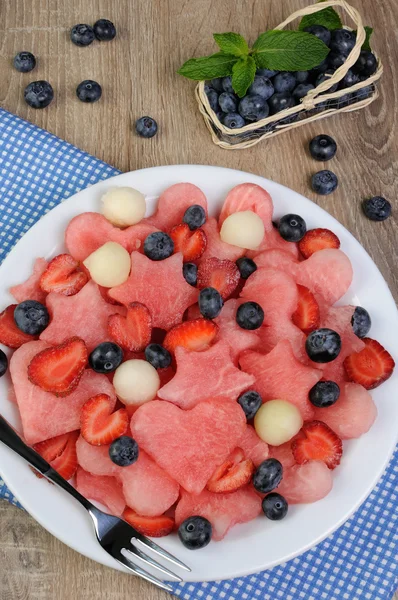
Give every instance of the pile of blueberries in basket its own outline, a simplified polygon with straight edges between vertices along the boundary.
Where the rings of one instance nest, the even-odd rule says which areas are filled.
[[[230,129],[238,129],[252,122],[256,122],[297,105],[307,93],[332,76],[337,69],[344,64],[356,41],[356,32],[343,29],[331,31],[320,25],[312,25],[304,30],[322,40],[330,49],[328,56],[320,65],[310,71],[281,72],[264,69],[257,70],[255,78],[246,95],[241,99],[234,93],[230,76],[216,79],[206,82],[205,89],[210,106],[222,123]],[[362,50],[357,61],[340,82],[335,84],[324,93],[328,94],[347,88],[347,93],[336,99],[319,103],[314,110],[318,112],[331,108],[341,108],[365,99],[372,95],[374,88],[372,84],[352,93],[348,91],[350,87],[369,78],[377,69],[377,60],[373,52]],[[287,123],[297,119],[299,114],[282,120]],[[276,127],[274,122],[269,128]]]

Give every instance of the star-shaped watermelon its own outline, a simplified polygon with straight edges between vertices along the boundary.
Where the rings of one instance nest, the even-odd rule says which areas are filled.
[[[220,314],[215,320],[219,327],[219,331],[217,335],[217,341],[222,340],[229,344],[231,357],[235,365],[237,365],[239,355],[245,350],[258,346],[260,342],[259,336],[253,331],[246,330],[240,327],[236,321],[236,312],[238,307],[243,301],[236,299],[230,299],[224,305]]]

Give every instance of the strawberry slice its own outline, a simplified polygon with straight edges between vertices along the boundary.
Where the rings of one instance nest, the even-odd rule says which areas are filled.
[[[298,303],[296,311],[292,314],[292,320],[295,325],[305,333],[307,334],[320,327],[320,311],[319,306],[312,292],[307,287],[297,284],[298,294]]]
[[[134,302],[129,305],[126,318],[119,314],[111,315],[108,320],[108,333],[115,342],[125,350],[136,352],[142,352],[151,340],[152,324],[151,314],[146,306],[138,302]]]
[[[88,277],[86,273],[79,269],[79,262],[68,254],[60,254],[50,261],[40,280],[40,286],[42,290],[48,293],[55,292],[68,296],[74,295],[81,290],[83,286],[87,283]]]
[[[199,290],[208,287],[212,287],[218,290],[224,300],[230,296],[234,291],[238,284],[240,279],[240,273],[236,264],[228,259],[221,260],[215,257],[204,259],[199,266],[197,276],[197,283]]]
[[[177,346],[181,346],[192,351],[199,351],[207,349],[216,336],[218,331],[218,325],[212,321],[200,318],[190,321],[186,321],[172,328],[166,335],[163,344],[166,349],[173,354]]]
[[[181,252],[183,255],[184,262],[190,262],[199,259],[205,251],[207,244],[207,238],[205,232],[201,229],[196,229],[195,231],[191,231],[187,223],[182,223],[172,228],[170,235],[174,243],[174,253]]]
[[[31,361],[28,367],[28,377],[31,382],[46,391],[61,397],[69,395],[77,386],[86,366],[88,358],[88,354],[86,346],[83,340],[78,337],[73,337],[66,340],[61,344],[53,347],[48,348],[38,353]]]
[[[344,366],[347,374],[350,380],[361,385],[368,390],[374,389],[389,378],[394,370],[395,364],[394,360],[387,350],[376,340],[369,338],[363,338],[362,340],[365,344],[365,348],[359,352],[354,353],[348,356],[344,361]]]
[[[332,231],[322,228],[316,228],[308,231],[300,241],[298,245],[300,252],[306,259],[316,252],[323,249],[329,248],[340,249],[340,240]]]
[[[37,337],[23,333],[17,326],[14,319],[14,311],[17,305],[13,304],[8,306],[4,311],[0,313],[0,343],[10,348],[16,349],[27,342],[37,339]]]
[[[44,441],[34,445],[34,449],[65,479],[68,480],[72,478],[76,471],[78,466],[76,447],[76,442],[79,436],[79,431],[74,431]]]
[[[171,517],[164,515],[153,517],[142,516],[135,513],[131,508],[127,507],[122,515],[124,520],[128,522],[132,526],[139,532],[144,535],[151,537],[162,537],[171,533],[174,528],[175,522]]]
[[[255,468],[251,459],[245,459],[244,451],[240,448],[236,448],[231,454],[225,462],[216,469],[205,487],[210,491],[216,493],[221,493],[232,492],[246,485],[250,480]]]
[[[81,413],[81,434],[88,443],[95,446],[107,445],[127,432],[129,422],[129,416],[126,409],[120,409],[112,413],[111,398],[105,394],[99,394],[89,399],[83,406]]]
[[[337,435],[329,426],[319,420],[305,423],[301,431],[303,437],[298,438],[293,441],[291,446],[294,458],[298,464],[303,464],[309,461],[314,460],[323,461],[329,469],[333,469],[339,465],[343,451],[341,439]]]

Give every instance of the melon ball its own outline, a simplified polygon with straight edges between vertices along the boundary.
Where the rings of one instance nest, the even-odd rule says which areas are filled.
[[[275,399],[264,403],[257,412],[254,419],[254,426],[257,433],[260,438],[267,443],[273,446],[278,446],[292,439],[299,431],[304,423],[299,409],[293,404],[287,401],[279,399]]]
[[[113,384],[117,396],[126,406],[139,406],[155,398],[160,385],[160,379],[156,369],[149,363],[145,360],[135,359],[124,361],[116,370],[113,379]]]
[[[221,228],[220,235],[222,241],[241,248],[254,250],[259,247],[263,239],[265,230],[263,221],[257,214],[252,211],[244,211],[234,213],[227,217],[223,223]]]
[[[145,197],[141,192],[129,187],[116,187],[107,191],[102,197],[102,212],[106,219],[116,226],[121,228],[136,224],[144,218],[146,209]]]
[[[115,242],[108,242],[96,250],[85,259],[83,263],[88,270],[92,279],[99,285],[110,288],[122,284],[128,279],[131,266],[131,262],[130,255],[124,247]]]

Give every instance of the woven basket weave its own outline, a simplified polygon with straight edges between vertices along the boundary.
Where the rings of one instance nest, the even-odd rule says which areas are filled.
[[[200,82],[197,86],[195,92],[200,111],[211,134],[213,142],[224,149],[242,149],[250,147],[267,138],[274,136],[312,121],[325,118],[339,112],[351,112],[366,107],[378,97],[378,92],[375,84],[381,78],[383,67],[379,58],[377,71],[369,78],[349,88],[339,90],[333,93],[326,93],[332,86],[342,80],[349,69],[356,63],[366,36],[361,16],[358,11],[351,6],[344,0],[329,0],[297,11],[275,29],[281,30],[294,20],[330,7],[338,6],[343,9],[355,24],[357,32],[356,43],[344,64],[336,70],[334,74],[311,91],[302,99],[300,104],[296,106],[235,130],[225,127],[220,121],[210,106],[205,90],[205,82]],[[341,106],[341,98],[347,94],[353,95],[348,106]],[[361,98],[361,91],[371,85],[372,91],[368,97]]]

